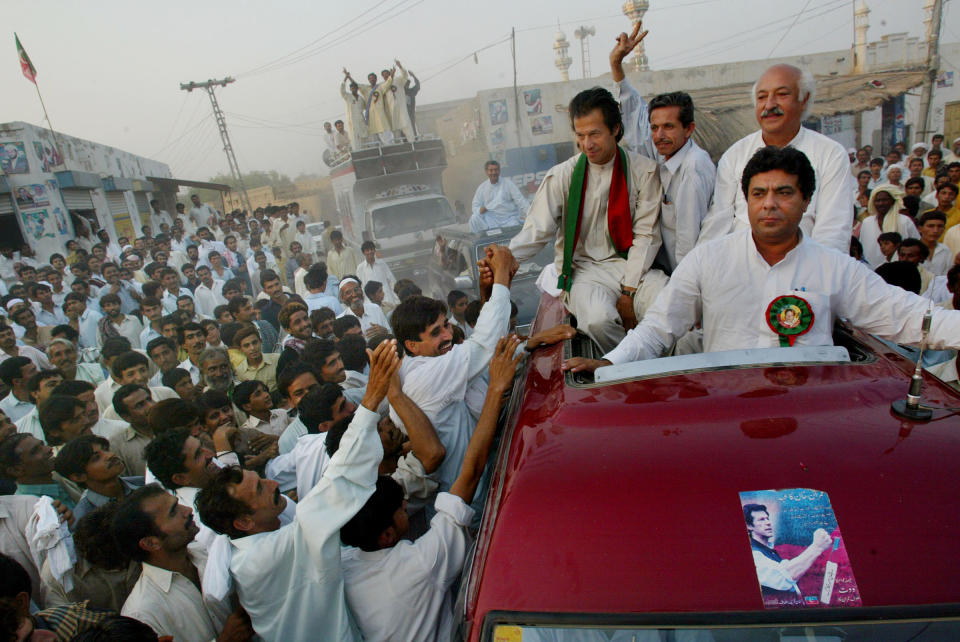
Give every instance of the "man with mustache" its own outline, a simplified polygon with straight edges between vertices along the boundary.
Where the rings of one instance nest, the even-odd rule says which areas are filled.
[[[343,310],[337,317],[354,316],[360,320],[362,330],[366,334],[373,330],[381,329],[385,330],[389,327],[389,323],[382,309],[378,305],[365,301],[361,285],[357,277],[353,275],[347,275],[340,281],[340,300],[343,306]]]
[[[610,64],[613,78],[618,84],[619,96],[624,122],[624,144],[628,149],[656,161],[664,194],[660,207],[660,229],[663,241],[657,261],[668,273],[672,273],[678,263],[696,244],[700,234],[700,228],[708,212],[715,187],[716,169],[708,153],[697,145],[692,138],[695,129],[693,100],[685,92],[674,92],[657,95],[648,104],[630,84],[623,71],[622,61],[642,40],[647,32],[640,33],[641,23],[637,23],[631,34],[621,33],[610,55]]]
[[[226,603],[210,599],[202,594],[200,587],[207,556],[203,550],[192,544],[199,530],[193,518],[193,510],[154,483],[134,492],[117,507],[112,526],[113,534],[121,551],[127,556],[142,563],[142,573],[123,606],[122,614],[148,624],[158,635],[180,640],[248,640],[253,636],[249,619],[240,607],[231,613]]]
[[[747,201],[740,188],[740,180],[746,164],[757,151],[766,146],[793,147],[806,155],[815,170],[816,190],[812,196],[801,223],[803,234],[824,245],[848,254],[852,229],[853,205],[850,195],[856,192],[856,181],[851,172],[847,153],[841,144],[817,132],[802,127],[802,121],[810,113],[815,97],[815,81],[811,73],[790,65],[778,64],[767,69],[753,87],[752,97],[760,130],[743,138],[728,149],[718,163],[716,185],[711,209],[701,231],[700,240],[705,241],[736,231],[749,228]]]
[[[109,502],[121,499],[143,485],[145,479],[141,476],[122,477],[124,470],[124,464],[119,457],[110,451],[110,443],[105,439],[96,435],[80,435],[63,446],[53,463],[57,473],[80,486],[84,490],[73,511],[77,519]]]

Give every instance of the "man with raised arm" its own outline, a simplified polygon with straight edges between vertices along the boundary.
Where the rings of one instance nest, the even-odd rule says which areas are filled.
[[[229,537],[230,541],[219,540],[210,549],[213,558],[216,547],[228,544],[229,569],[208,565],[205,575],[222,579],[227,572],[242,606],[249,615],[254,631],[265,640],[361,640],[360,634],[347,609],[341,569],[340,528],[356,514],[375,490],[378,466],[384,454],[377,428],[377,408],[386,395],[390,381],[400,364],[395,341],[384,341],[370,354],[371,370],[365,396],[320,482],[298,503],[296,518],[291,524],[281,527],[279,517],[285,505],[276,482],[237,468],[226,468],[196,496],[196,505],[202,521],[214,530]],[[225,580],[219,586],[231,583]]]

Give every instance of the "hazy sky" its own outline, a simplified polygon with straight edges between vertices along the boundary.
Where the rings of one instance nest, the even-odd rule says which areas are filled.
[[[559,81],[552,48],[558,21],[571,44],[571,77],[580,77],[580,45],[573,32],[580,25],[594,26],[597,35],[589,40],[594,76],[607,71],[607,56],[616,34],[629,27],[617,0],[585,2],[554,0],[546,13],[543,2],[495,0],[477,3],[464,0],[276,0],[272,3],[233,0],[167,1],[163,2],[6,0],[4,14],[9,28],[6,61],[0,68],[0,83],[6,88],[2,120],[42,124],[42,111],[33,85],[22,76],[16,57],[12,31],[16,31],[38,71],[38,81],[54,125],[59,131],[167,162],[176,177],[204,180],[228,169],[205,91],[179,91],[179,83],[233,75],[238,81],[217,91],[242,172],[275,169],[293,177],[301,173],[323,173],[321,124],[344,113],[338,86],[345,65],[358,80],[398,58],[423,81],[419,104],[473,96],[477,90],[512,84],[509,29],[516,27],[519,83]],[[644,26],[651,31],[645,41],[651,68],[663,69],[849,48],[853,39],[853,0],[651,0]],[[899,30],[923,36],[923,0],[870,0],[870,41]],[[960,8],[947,1],[942,35],[945,42],[960,41]]]

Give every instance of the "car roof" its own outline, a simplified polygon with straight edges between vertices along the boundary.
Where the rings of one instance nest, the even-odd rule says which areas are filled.
[[[564,353],[560,344],[534,352],[521,380],[522,400],[512,411],[491,485],[467,591],[466,618],[478,625],[490,611],[575,613],[727,612],[764,610],[739,500],[739,492],[806,487],[825,491],[831,500],[865,607],[957,602],[953,558],[960,539],[960,513],[957,509],[957,462],[960,458],[960,418],[942,411],[937,421],[915,424],[892,415],[890,402],[905,396],[913,365],[873,338],[855,335],[878,355],[868,363],[720,370],[590,386],[571,385],[559,372]],[[934,406],[960,407],[959,393],[928,377],[924,401]],[[533,331],[562,321],[562,306],[555,301],[542,304]]]

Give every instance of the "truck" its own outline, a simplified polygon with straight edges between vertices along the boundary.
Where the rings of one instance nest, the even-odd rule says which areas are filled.
[[[427,277],[427,265],[432,254],[436,238],[454,230],[467,230],[466,224],[459,221],[442,188],[442,173],[447,164],[443,142],[438,139],[419,139],[412,142],[373,146],[343,154],[331,169],[331,178],[343,233],[346,243],[358,248],[367,240],[376,242],[380,254],[398,279],[409,278],[419,282]]]

